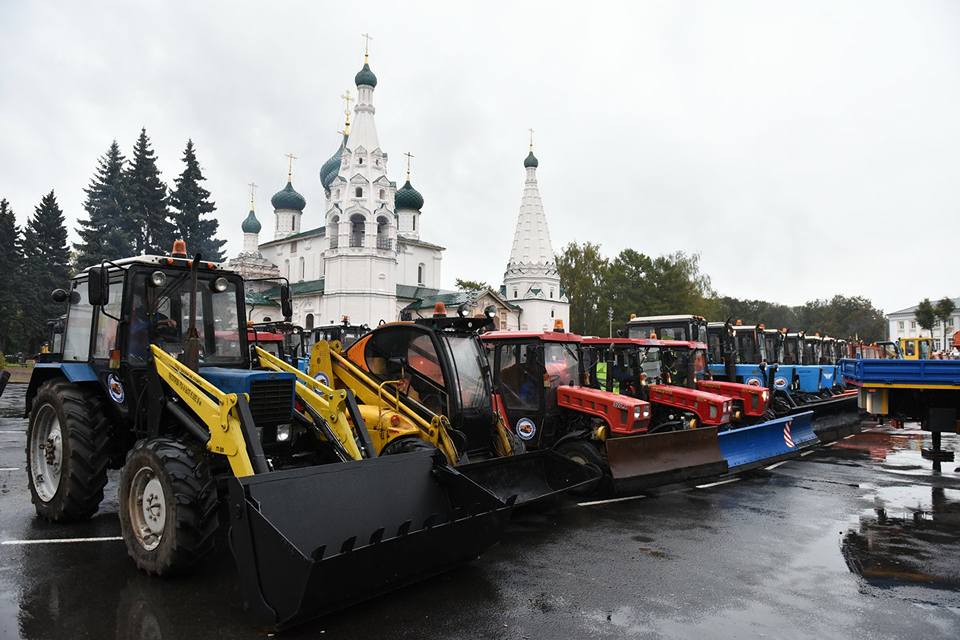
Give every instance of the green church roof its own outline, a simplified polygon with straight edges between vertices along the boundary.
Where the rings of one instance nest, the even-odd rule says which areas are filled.
[[[408,179],[403,186],[395,194],[395,210],[410,209],[418,211],[423,207],[424,201],[423,196],[413,187]]]
[[[245,233],[258,233],[261,231],[262,225],[256,217],[255,212],[251,209],[242,224],[242,231]]]
[[[272,196],[271,203],[275,210],[285,209],[303,211],[306,205],[305,198],[294,189],[291,182],[288,181],[285,187]]]
[[[538,160],[535,156],[531,150],[528,155],[524,161],[524,168],[534,168],[538,167]]]
[[[372,87],[376,87],[377,83],[377,78],[370,68],[368,63],[364,63],[363,68],[355,75],[355,83],[358,87],[364,85]]]

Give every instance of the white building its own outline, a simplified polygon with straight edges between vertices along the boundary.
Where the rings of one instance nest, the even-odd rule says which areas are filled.
[[[251,277],[255,267],[253,247],[266,264],[275,265],[274,274],[289,279],[293,300],[293,322],[307,328],[337,322],[345,315],[353,322],[374,325],[381,321],[395,321],[406,307],[439,293],[443,247],[420,239],[423,196],[411,185],[408,165],[406,182],[399,190],[387,175],[388,155],[380,146],[375,122],[373,96],[377,81],[365,55],[363,68],[354,76],[358,92],[352,127],[348,116],[340,146],[319,172],[327,197],[323,213],[307,212],[305,199],[293,187],[291,170],[286,186],[271,197],[275,218],[273,239],[257,245],[260,224],[251,212],[255,225],[244,223],[244,251],[230,263],[246,277]],[[261,306],[252,312],[254,320],[277,319],[278,309]],[[275,289],[265,292],[275,298]]]
[[[515,323],[507,328],[533,331],[552,330],[556,320],[562,321],[564,328],[569,329],[569,301],[562,288],[536,177],[538,161],[534,154],[531,140],[529,153],[524,162],[526,176],[511,253],[507,265],[500,293],[509,303],[519,308]]]
[[[891,340],[896,340],[902,337],[919,337],[932,336],[934,340],[934,350],[939,350],[943,348],[942,343],[945,328],[948,347],[953,335],[960,327],[960,298],[952,298],[956,309],[946,322],[946,327],[941,326],[941,322],[937,319],[932,332],[920,328],[916,320],[915,313],[917,309],[917,305],[889,313],[886,317],[888,324],[888,335]]]

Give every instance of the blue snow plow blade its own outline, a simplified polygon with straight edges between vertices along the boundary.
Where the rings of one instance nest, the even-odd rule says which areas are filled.
[[[819,441],[813,430],[813,411],[808,411],[794,415],[780,418],[752,426],[728,430],[719,434],[719,441],[721,453],[727,461],[730,472],[734,473],[753,469],[798,456],[805,449],[818,445]]]

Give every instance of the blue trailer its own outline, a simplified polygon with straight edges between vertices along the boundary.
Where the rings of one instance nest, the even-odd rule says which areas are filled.
[[[924,457],[939,461],[954,459],[954,453],[941,448],[941,433],[960,433],[960,360],[842,359],[840,365],[844,381],[858,389],[858,407],[870,414],[902,421],[917,421],[922,429],[932,433],[932,448],[923,450]]]

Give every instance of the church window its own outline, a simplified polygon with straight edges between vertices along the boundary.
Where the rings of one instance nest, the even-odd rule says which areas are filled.
[[[291,230],[294,231],[296,230],[296,221],[295,217],[291,217]]]
[[[331,220],[327,230],[329,237],[329,247],[332,249],[338,247],[339,241],[339,216],[334,216]]]
[[[550,315],[551,318],[554,318],[555,316],[555,310],[551,308]]]
[[[290,276],[290,263],[289,259],[285,259],[285,276],[288,280]]]
[[[424,286],[425,264],[419,263],[417,271],[417,278],[418,286]]]
[[[550,299],[553,299],[554,295],[554,289],[551,287],[549,290],[549,295]]]
[[[314,314],[310,313],[305,316],[305,329],[309,330],[314,328]]]
[[[292,241],[290,245],[290,253],[293,254],[297,253],[298,245],[297,241]]]
[[[417,215],[413,215],[412,218],[412,230],[416,232],[417,224]]]
[[[305,277],[305,261],[304,257],[299,257],[299,279],[302,281]]]
[[[354,214],[350,219],[350,247],[364,247],[365,221],[363,216],[359,214]]]
[[[363,165],[363,158],[361,157],[359,158],[358,159],[358,165]]]
[[[363,196],[363,191],[362,187],[356,187],[355,192],[355,197],[359,198]]]
[[[514,287],[513,293],[513,297],[516,298],[518,297],[518,290],[515,288]]]
[[[381,200],[385,199],[385,191],[384,189],[380,189],[379,192],[379,197]]]
[[[389,236],[389,224],[387,218],[383,216],[377,217],[377,249],[384,249],[388,250],[392,248]]]
[[[380,160],[378,159],[375,160],[375,165],[379,167],[380,165]]]

